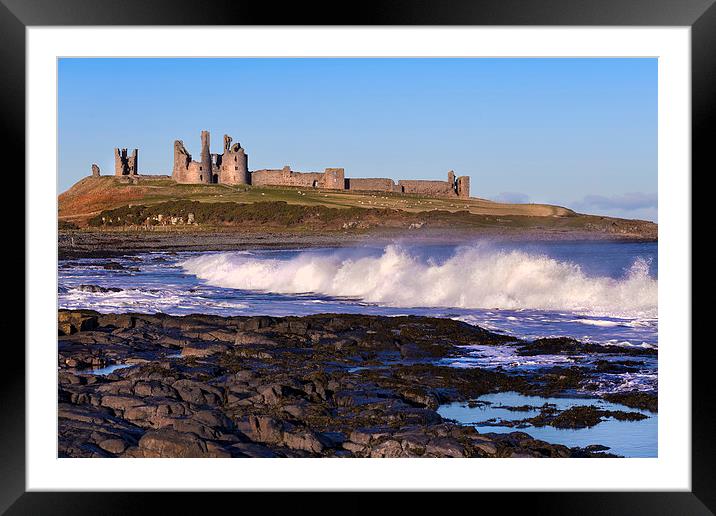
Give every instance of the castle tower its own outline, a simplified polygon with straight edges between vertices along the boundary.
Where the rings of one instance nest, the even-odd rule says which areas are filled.
[[[323,188],[329,189],[344,190],[345,188],[345,176],[343,168],[326,168],[324,172],[324,177]]]
[[[128,167],[128,175],[138,175],[138,149],[134,149],[131,155],[128,159],[127,165]]]
[[[114,160],[115,176],[120,176],[125,175],[125,168],[124,164],[126,160],[127,154],[127,149],[114,148]]]
[[[187,181],[188,168],[191,161],[191,155],[189,154],[181,140],[174,140],[174,153],[172,177],[177,183],[183,183]]]
[[[461,176],[457,178],[457,193],[459,198],[470,198],[470,176]]]
[[[224,151],[221,157],[218,178],[219,183],[236,185],[243,184],[251,184],[251,177],[248,168],[248,156],[245,151],[238,142],[232,145],[233,139],[228,135],[224,135]]]
[[[115,160],[115,176],[132,175],[138,175],[138,149],[134,149],[131,155],[129,157],[127,148],[114,148]]]
[[[212,163],[210,149],[210,133],[207,131],[201,131],[201,151],[200,182],[207,183],[212,183]]]

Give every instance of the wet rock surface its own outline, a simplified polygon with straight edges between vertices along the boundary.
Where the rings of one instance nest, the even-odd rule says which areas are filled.
[[[77,290],[87,292],[98,293],[102,293],[121,292],[123,289],[115,287],[104,287],[96,285],[88,285],[82,284],[77,287],[76,286]]]
[[[577,369],[571,376],[563,371],[537,375],[510,374],[477,368],[452,368],[435,362],[459,353],[459,345],[502,345],[515,339],[457,321],[424,317],[390,317],[330,314],[301,317],[238,317],[119,314],[61,310],[58,315],[59,456],[64,457],[574,457],[607,456],[600,448],[571,448],[539,441],[522,432],[480,434],[473,428],[444,419],[435,411],[440,404],[470,400],[491,392],[547,393],[584,380],[589,373]],[[563,413],[544,413],[545,424],[580,424],[615,414]],[[103,375],[92,374],[90,369],[118,364],[132,365]]]
[[[566,337],[547,338],[537,339],[520,347],[517,351],[517,354],[522,356],[553,355],[569,355],[586,353],[593,354],[611,354],[643,356],[655,356],[659,352],[655,349],[647,348],[603,345],[590,343],[584,343],[574,339]]]
[[[612,418],[621,421],[638,421],[649,417],[639,412],[615,410],[603,410],[593,406],[579,405],[562,410],[558,410],[553,404],[546,404],[538,408],[540,412],[537,416],[509,421],[496,421],[489,420],[477,423],[481,426],[495,425],[522,428],[531,426],[536,427],[550,426],[562,429],[577,429],[593,427],[608,418]],[[505,409],[519,412],[533,409],[534,407],[506,407]]]

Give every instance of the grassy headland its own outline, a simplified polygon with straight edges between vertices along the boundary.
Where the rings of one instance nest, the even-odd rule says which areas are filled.
[[[365,239],[394,238],[408,235],[412,238],[460,240],[482,237],[550,239],[612,239],[657,240],[657,225],[651,222],[581,214],[564,207],[541,204],[509,204],[480,199],[436,198],[380,192],[349,192],[291,188],[214,185],[180,185],[165,177],[141,177],[135,184],[119,177],[84,178],[58,197],[61,250],[63,246],[62,234],[73,233],[72,246],[84,241],[90,247],[116,246],[119,241],[144,241],[149,248],[155,247],[150,241],[163,241],[157,247],[167,246],[177,249],[209,249],[235,246],[237,240],[287,241],[296,246],[296,240],[306,240],[305,245],[321,245]],[[213,241],[218,238],[224,243],[220,246]],[[202,239],[214,242],[199,245]]]

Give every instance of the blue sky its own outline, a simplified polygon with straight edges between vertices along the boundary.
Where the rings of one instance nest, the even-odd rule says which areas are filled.
[[[471,177],[471,195],[496,200],[555,203],[589,213],[657,220],[657,59],[444,59],[63,59],[59,60],[59,185],[61,192],[89,173],[92,162],[99,164],[104,175],[113,173],[113,147],[139,148],[139,173],[171,173],[173,140],[182,139],[191,154],[198,156],[200,130],[211,130],[213,152],[220,152],[223,133],[231,134],[249,152],[249,169],[290,167],[294,170],[321,170],[326,167],[345,167],[347,177],[443,179],[449,169]]]

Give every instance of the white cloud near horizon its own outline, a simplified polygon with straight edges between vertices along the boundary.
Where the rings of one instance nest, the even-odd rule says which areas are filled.
[[[632,192],[619,195],[608,196],[598,195],[588,195],[572,204],[574,209],[592,208],[601,209],[615,209],[625,211],[632,211],[644,209],[656,209],[658,206],[658,197],[656,193],[644,193]]]
[[[496,196],[491,199],[497,202],[508,203],[516,203],[521,204],[530,203],[530,197],[526,194],[519,192],[502,192]]]
[[[633,218],[645,220],[657,221],[658,213],[658,195],[653,193],[628,192],[630,193],[609,196],[601,195],[588,195],[579,200],[567,205],[572,209],[581,213],[598,214],[626,218]]]
[[[558,199],[533,199],[527,194],[520,192],[502,192],[497,195],[489,196],[491,200],[506,203],[543,203],[562,206],[581,213],[631,219],[647,220],[657,222],[658,214],[658,195],[654,193],[631,192],[614,195],[587,195],[578,200],[572,201],[566,201]]]

